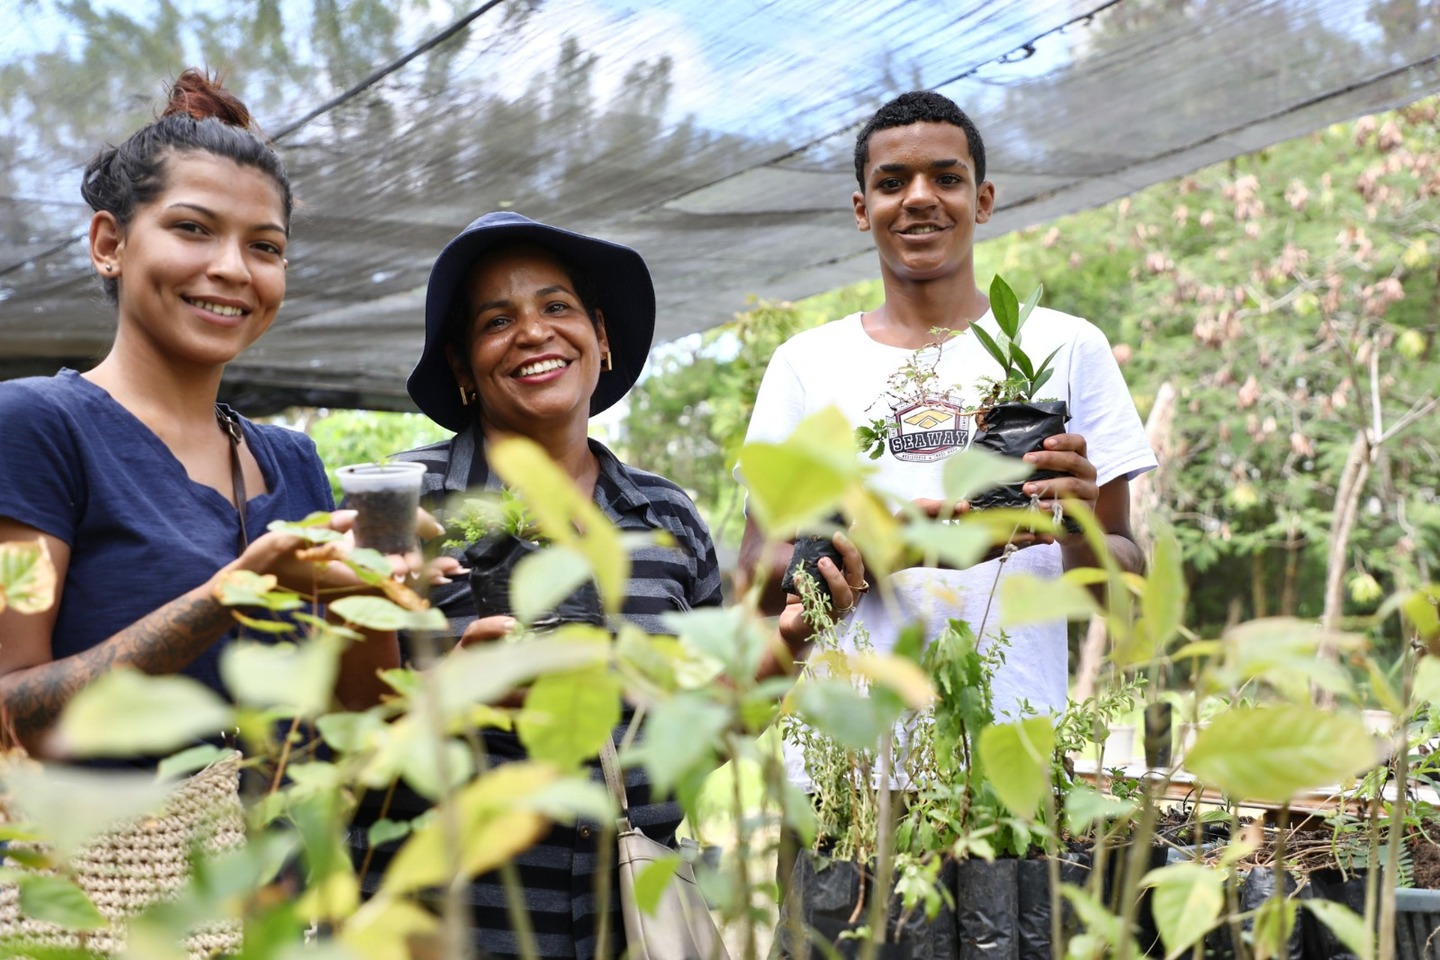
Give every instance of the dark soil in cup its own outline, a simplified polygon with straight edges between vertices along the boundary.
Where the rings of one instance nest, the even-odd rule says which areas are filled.
[[[403,554],[415,548],[415,531],[417,497],[415,491],[403,490],[350,492],[346,498],[346,505],[358,511],[353,530],[357,546],[374,549],[386,554]]]

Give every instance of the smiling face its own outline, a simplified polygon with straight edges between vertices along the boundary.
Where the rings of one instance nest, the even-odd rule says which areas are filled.
[[[594,320],[586,310],[565,267],[551,253],[537,247],[518,247],[488,256],[473,266],[460,294],[468,299],[469,347],[463,362],[451,352],[452,368],[461,387],[477,389],[482,420],[488,430],[531,436],[556,427],[582,429],[589,416],[590,400],[598,382],[602,355],[609,349],[602,320]]]
[[[875,131],[869,141],[869,159],[864,173],[865,190],[852,196],[858,229],[872,233],[886,279],[920,282],[949,278],[958,273],[973,274],[973,250],[975,225],[987,222],[994,206],[994,187],[989,181],[977,184],[966,135],[960,127],[947,123],[925,122]]]
[[[285,253],[287,235],[281,191],[269,174],[205,151],[174,152],[164,161],[165,187],[153,200],[136,208],[128,224],[121,227],[110,213],[96,213],[91,226],[91,254],[99,274],[119,281],[117,350],[143,352],[168,364],[215,366],[227,363],[262,335],[272,322],[285,294]]]

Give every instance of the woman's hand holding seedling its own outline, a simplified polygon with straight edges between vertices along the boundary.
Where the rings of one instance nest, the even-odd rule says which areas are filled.
[[[843,532],[836,532],[831,540],[841,555],[844,566],[837,566],[828,556],[818,560],[818,569],[829,590],[832,603],[831,614],[837,620],[853,611],[861,596],[868,588],[863,561],[859,551]],[[781,638],[797,659],[816,631],[814,625],[805,616],[802,600],[797,594],[788,594],[786,606],[779,619],[779,630]]]

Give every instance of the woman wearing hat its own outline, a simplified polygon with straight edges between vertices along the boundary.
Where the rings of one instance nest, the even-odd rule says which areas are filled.
[[[686,493],[664,478],[627,465],[587,433],[589,417],[619,402],[639,377],[651,344],[655,317],[654,292],[647,267],[639,254],[627,247],[536,222],[512,212],[496,212],[478,218],[445,247],[433,266],[427,294],[425,347],[407,385],[420,410],[456,434],[452,439],[398,455],[427,465],[423,489],[429,505],[438,509],[449,494],[500,486],[486,463],[485,444],[505,436],[521,435],[539,444],[621,531],[667,531],[675,546],[650,546],[635,552],[622,617],[650,633],[665,633],[664,613],[721,604],[720,573],[708,529]],[[600,830],[556,825],[546,839],[517,859],[540,956],[586,958],[597,954],[594,874]],[[497,957],[519,954],[498,875],[477,877],[471,898],[476,946]],[[461,645],[502,638],[513,624],[507,617],[475,618],[468,580],[458,578],[432,595]],[[682,815],[677,803],[650,801],[642,770],[627,775],[632,822],[657,841],[670,842]],[[838,607],[855,603],[850,584],[863,581],[858,554],[846,544],[846,571],[824,560],[822,569]],[[798,654],[812,633],[796,605],[781,620],[781,637]],[[501,761],[525,755],[513,733],[486,730],[488,755]],[[411,813],[397,791],[388,815],[393,820]],[[388,857],[378,850],[367,885],[377,879]],[[616,896],[608,929],[622,930]],[[608,955],[621,956],[624,944],[612,944]]]

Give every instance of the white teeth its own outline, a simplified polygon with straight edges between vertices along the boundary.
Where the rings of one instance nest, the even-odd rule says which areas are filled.
[[[537,362],[523,366],[516,373],[516,377],[526,377],[536,375],[567,366],[569,361],[556,358]]]
[[[242,308],[200,300],[190,300],[191,303],[199,308],[222,316],[231,317],[236,317],[241,315],[245,312]]]

